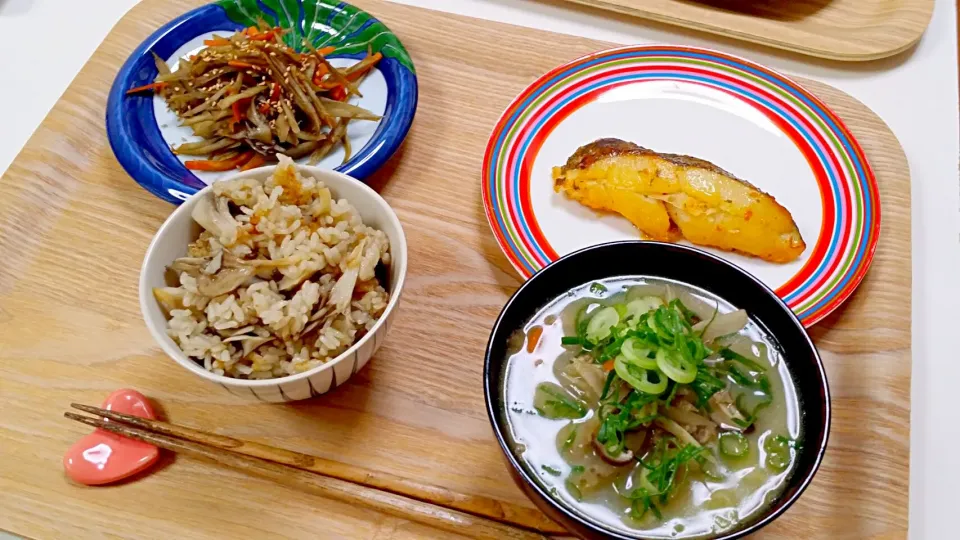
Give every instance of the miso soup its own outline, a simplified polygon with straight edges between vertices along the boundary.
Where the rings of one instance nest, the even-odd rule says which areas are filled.
[[[775,341],[742,310],[703,290],[668,280],[636,277],[621,277],[582,285],[543,308],[514,337],[501,382],[512,448],[524,465],[554,497],[590,521],[624,532],[664,538],[688,538],[728,531],[751,519],[777,497],[792,469],[802,437],[795,389]]]

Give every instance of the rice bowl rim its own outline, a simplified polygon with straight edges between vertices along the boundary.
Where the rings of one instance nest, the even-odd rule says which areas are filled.
[[[302,380],[333,367],[356,351],[380,331],[386,320],[396,307],[401,295],[407,272],[407,245],[404,230],[395,212],[382,196],[366,184],[344,173],[293,163],[300,175],[311,176],[325,184],[332,192],[335,200],[342,197],[356,209],[356,200],[339,196],[338,184],[352,183],[373,202],[377,213],[386,218],[389,225],[397,231],[399,238],[399,246],[390,240],[391,268],[399,263],[397,283],[390,282],[389,298],[386,308],[369,331],[342,353],[321,365],[297,374],[265,379],[242,379],[218,375],[205,369],[184,353],[180,348],[166,333],[166,324],[169,320],[164,315],[161,326],[151,323],[147,307],[158,303],[146,281],[147,272],[158,244],[174,225],[186,220],[192,221],[191,213],[198,200],[212,191],[212,184],[197,192],[172,212],[154,235],[146,251],[140,271],[139,286],[139,299],[142,317],[154,340],[169,357],[188,370],[212,382],[224,385],[243,387],[269,387],[284,383]],[[249,178],[265,179],[273,174],[279,165],[272,165],[249,170],[224,178],[219,182]],[[385,227],[377,227],[386,234]]]

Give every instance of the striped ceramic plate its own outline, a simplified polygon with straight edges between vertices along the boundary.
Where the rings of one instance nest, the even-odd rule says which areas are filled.
[[[761,278],[785,300],[807,327],[816,323],[847,299],[866,274],[878,240],[880,213],[877,183],[860,147],[842,121],[812,94],[782,75],[742,59],[707,50],[664,46],[623,47],[586,56],[548,72],[522,92],[502,115],[489,140],[484,160],[482,194],[487,216],[498,242],[513,265],[526,278],[560,256],[591,244],[638,237],[637,229],[618,215],[598,214],[552,191],[551,168],[562,164],[578,147],[601,137],[616,137],[657,151],[689,155],[709,160],[772,195],[792,213],[808,248],[792,263],[777,264],[726,252],[713,251]]]

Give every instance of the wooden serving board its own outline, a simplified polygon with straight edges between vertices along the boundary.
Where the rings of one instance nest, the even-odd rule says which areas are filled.
[[[288,448],[530,506],[511,481],[484,411],[480,377],[487,334],[503,303],[521,283],[493,239],[480,205],[479,172],[486,136],[515,93],[551,67],[609,44],[370,0],[356,2],[385,21],[399,35],[415,59],[420,85],[420,107],[408,140],[397,155],[371,182],[395,208],[408,234],[410,271],[399,314],[383,349],[368,367],[331,395],[304,402],[275,405],[245,401],[189,373],[164,356],[142,323],[137,300],[138,269],[150,238],[173,207],[142,190],[118,165],[105,138],[104,111],[109,84],[128,53],[159,25],[199,4],[200,0],[144,0],[118,23],[28,142],[0,183],[0,528],[35,538],[156,537],[430,538],[440,532],[190,459],[167,456],[149,475],[116,486],[87,489],[65,479],[60,463],[63,452],[86,430],[60,416],[72,401],[98,405],[111,390],[133,387],[154,398],[161,415],[177,423]],[[844,307],[812,330],[828,369],[834,409],[830,446],[820,472],[801,501],[762,534],[770,539],[905,537],[907,526],[910,373],[910,191],[907,161],[895,137],[875,114],[842,92],[820,83],[803,81],[850,125],[874,167],[881,187],[883,229],[874,266],[860,289]]]
[[[817,57],[843,61],[867,61],[891,56],[904,51],[918,42],[930,22],[935,0],[546,0],[552,2],[572,3],[706,32]]]

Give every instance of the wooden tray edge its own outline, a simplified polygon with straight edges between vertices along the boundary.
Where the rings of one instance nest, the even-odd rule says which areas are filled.
[[[845,62],[868,62],[894,56],[909,49],[919,42],[929,25],[935,4],[933,0],[924,0],[925,13],[923,15],[924,23],[915,34],[892,47],[880,48],[869,53],[835,50],[805,46],[800,44],[759,35],[746,31],[733,30],[711,23],[691,20],[677,16],[673,16],[642,9],[635,9],[606,3],[602,0],[561,0],[594,9],[626,15],[655,22],[684,28],[774,48],[813,57]],[[769,24],[776,25],[776,21]]]

